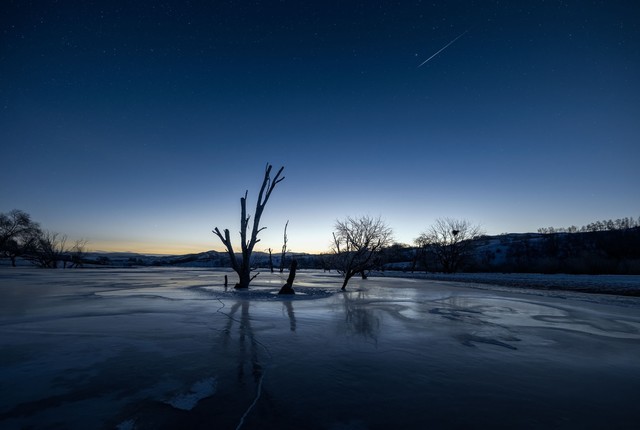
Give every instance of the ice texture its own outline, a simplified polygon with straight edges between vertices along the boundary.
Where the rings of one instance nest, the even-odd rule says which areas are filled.
[[[106,428],[161,429],[187,428],[298,429],[478,428],[507,429],[636,428],[640,418],[637,402],[640,382],[640,298],[499,287],[387,276],[351,280],[346,292],[340,292],[341,280],[337,274],[300,270],[293,288],[304,294],[283,298],[276,294],[287,275],[261,273],[248,291],[224,290],[224,274],[234,279],[233,272],[175,268],[48,270],[3,267],[0,276],[0,429],[59,428],[71,429]]]
[[[215,378],[211,377],[195,382],[188,393],[184,393],[178,394],[167,401],[168,404],[178,409],[189,411],[195,407],[199,401],[205,398],[215,395],[217,383]]]

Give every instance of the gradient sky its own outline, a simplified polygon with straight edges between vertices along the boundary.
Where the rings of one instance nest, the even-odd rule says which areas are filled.
[[[581,225],[595,220],[640,215],[640,7],[636,1],[495,1],[421,2],[275,1],[271,2],[171,1],[3,1],[0,7],[1,40],[0,53],[0,213],[22,208],[46,228],[89,241],[89,249],[167,253],[223,249],[211,228],[239,229],[239,197],[248,189],[251,214],[266,162],[285,167],[285,180],[276,188],[263,217],[264,232],[256,250],[281,247],[283,225],[289,220],[289,247],[294,251],[326,251],[335,219],[360,215],[381,216],[394,229],[396,241],[410,243],[438,217],[466,218],[482,225],[488,234],[536,231],[539,227]],[[465,31],[464,35],[422,66],[417,66]]]

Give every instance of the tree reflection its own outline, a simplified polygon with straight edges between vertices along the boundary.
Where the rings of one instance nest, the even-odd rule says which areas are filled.
[[[292,301],[288,299],[283,300],[283,304],[286,310],[289,319],[290,325],[290,330],[293,332],[297,331],[296,330],[296,319]]]
[[[238,324],[238,347],[239,349],[237,367],[237,376],[240,383],[244,384],[245,380],[245,375],[247,367],[251,369],[254,382],[258,384],[263,375],[263,367],[259,359],[258,348],[258,344],[252,327],[250,315],[250,300],[240,300],[232,306],[230,312],[226,315],[228,318],[225,330],[224,345],[228,346],[231,339],[231,335],[234,324]],[[240,311],[239,320],[237,317],[238,311]]]
[[[343,299],[343,304],[345,312],[345,327],[347,332],[352,332],[364,337],[373,340],[376,344],[380,328],[380,319],[371,307],[371,304],[367,297],[366,291],[359,291],[355,292],[345,292],[341,294]]]
[[[255,333],[250,312],[251,304],[251,300],[245,299],[238,301],[232,305],[230,311],[227,313],[220,311],[227,319],[224,329],[223,346],[228,349],[233,342],[234,332],[237,333],[237,346],[238,350],[237,359],[237,380],[243,386],[246,382],[247,374],[250,374],[253,381],[259,388],[265,373],[264,359],[260,358],[266,353],[270,359],[271,353],[268,347],[257,339]],[[286,310],[289,320],[290,331],[295,331],[297,326],[292,300],[285,299],[282,304]]]

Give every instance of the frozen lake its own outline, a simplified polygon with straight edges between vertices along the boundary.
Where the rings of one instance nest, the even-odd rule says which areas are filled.
[[[0,428],[63,429],[173,429],[369,429],[502,428],[507,429],[572,428],[637,428],[640,418],[640,298],[512,290],[416,279],[384,278],[351,281],[346,293],[339,292],[340,280],[335,274],[300,271],[294,286],[299,295],[283,298],[275,295],[287,275],[261,273],[248,292],[224,291],[224,274],[235,283],[234,273],[199,269],[108,269],[46,270],[0,267]]]

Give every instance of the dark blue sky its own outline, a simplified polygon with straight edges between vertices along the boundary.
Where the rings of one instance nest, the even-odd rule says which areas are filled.
[[[597,219],[640,215],[640,24],[640,8],[635,1],[429,2],[254,2],[6,1],[2,3],[0,67],[0,140],[2,159],[0,178],[0,213],[20,207],[47,228],[89,240],[92,249],[174,252],[221,249],[212,227],[239,229],[239,198],[248,188],[252,207],[266,161],[285,168],[286,180],[278,186],[265,213],[262,247],[280,248],[282,229],[288,218],[290,247],[297,252],[328,249],[334,220],[350,215],[381,215],[395,231],[397,241],[409,243],[439,216],[466,218],[483,225],[488,233],[535,231],[538,227],[581,225]],[[464,35],[422,66],[417,66],[465,31]]]

